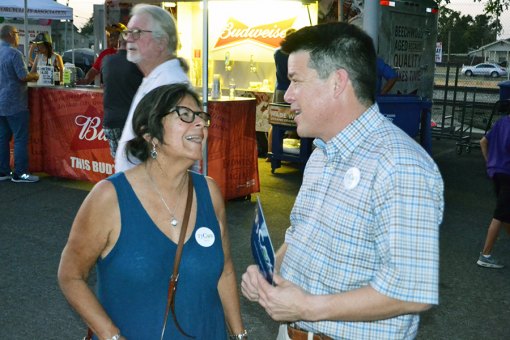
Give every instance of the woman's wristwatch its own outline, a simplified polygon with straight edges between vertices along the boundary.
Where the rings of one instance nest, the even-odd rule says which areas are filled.
[[[242,333],[231,335],[229,337],[230,340],[237,340],[248,339],[248,333],[246,329],[241,332]]]

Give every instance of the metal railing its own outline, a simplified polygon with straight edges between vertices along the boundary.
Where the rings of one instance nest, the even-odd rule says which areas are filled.
[[[470,77],[461,73],[462,65],[458,64],[444,64],[435,68],[432,120],[435,125],[432,129],[432,136],[438,138],[448,138],[457,140],[457,151],[459,155],[464,150],[469,152],[473,146],[478,146],[478,141],[485,132],[485,128],[490,117],[494,104],[499,100],[500,94],[498,83],[507,79],[478,76]]]

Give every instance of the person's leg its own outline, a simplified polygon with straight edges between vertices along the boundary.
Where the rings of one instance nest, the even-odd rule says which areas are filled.
[[[506,226],[510,220],[510,176],[503,174],[496,174],[493,178],[495,190],[497,197],[496,207],[494,211],[493,218],[489,226],[486,237],[484,247],[477,262],[478,265],[483,267],[499,269],[505,267],[497,262],[491,255],[491,253],[498,237],[500,231],[503,226]]]
[[[14,136],[14,173],[18,175],[27,174],[28,172],[28,147],[29,125],[29,114],[28,110],[26,111],[22,111],[15,115],[8,117],[10,127]]]
[[[7,118],[8,117],[0,116],[0,175],[5,175],[7,180],[11,170],[10,167],[10,148],[9,144],[12,134]]]
[[[502,222],[494,218],[493,218],[488,228],[488,229],[484,246],[482,253],[484,255],[490,255],[498,236],[501,228],[503,224]]]
[[[270,157],[269,154],[272,154],[272,125],[269,126],[267,141],[268,139],[268,145],[267,149],[268,157],[267,156],[266,160],[268,163],[270,161]]]

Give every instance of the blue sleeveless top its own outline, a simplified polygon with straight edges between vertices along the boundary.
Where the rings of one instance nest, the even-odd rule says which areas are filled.
[[[169,278],[172,273],[177,244],[172,241],[159,230],[145,210],[122,171],[109,178],[116,190],[120,209],[121,221],[121,229],[118,241],[110,253],[103,259],[97,261],[97,297],[123,336],[130,340],[149,339],[160,339],[167,300]],[[219,225],[215,214],[206,180],[202,175],[191,172],[197,199],[197,218],[192,235],[184,245],[179,272],[179,278],[176,293],[175,310],[179,324],[185,332],[197,339],[226,339],[227,335],[224,314],[217,287],[224,265],[224,258]],[[189,339],[180,333],[176,327],[170,310],[164,339]]]

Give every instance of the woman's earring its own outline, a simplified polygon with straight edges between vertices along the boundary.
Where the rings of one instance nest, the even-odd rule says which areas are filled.
[[[150,152],[150,154],[151,158],[156,159],[158,154],[156,148],[156,146],[154,142],[152,142],[152,146],[153,146]]]

